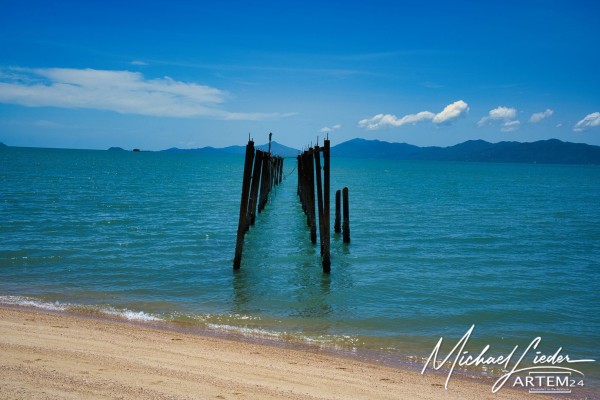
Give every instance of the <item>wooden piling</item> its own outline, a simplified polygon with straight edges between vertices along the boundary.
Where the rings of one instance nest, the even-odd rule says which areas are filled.
[[[313,154],[314,158],[317,194],[318,215],[319,221],[319,229],[320,251],[321,256],[323,256],[324,244],[324,238],[325,234],[324,229],[324,215],[323,192],[321,174],[320,150],[319,146],[315,146]]]
[[[303,210],[303,211],[307,217],[307,223],[310,227],[310,223],[308,215],[307,206],[307,190],[308,192],[307,185],[307,179],[308,181],[307,174],[306,159],[307,155],[304,151],[300,156],[300,169],[302,172],[300,176],[301,181],[300,186],[300,194],[301,198],[300,198]]]
[[[337,190],[335,196],[335,216],[334,229],[335,233],[341,233],[341,190]]]
[[[314,164],[312,160],[314,151],[313,148],[310,148],[307,153],[306,161],[307,183],[307,207],[310,231],[310,236],[312,244],[316,244],[316,223],[315,200],[315,183]]]
[[[304,152],[301,157],[301,163],[303,172],[302,175],[302,197],[301,201],[302,201],[303,210],[307,218],[307,224],[310,228],[310,215],[308,209],[308,198],[309,194],[308,183],[308,163],[307,161],[308,157],[308,153]]]
[[[270,154],[266,152],[263,156],[261,179],[259,199],[258,206],[258,213],[260,214],[264,208],[268,200],[268,195],[270,182],[269,173]]]
[[[256,150],[252,179],[250,195],[249,208],[249,225],[253,226],[255,224],[256,214],[256,210],[258,202],[259,186],[261,178],[262,165],[263,155],[264,153],[260,150]]]
[[[343,191],[343,228],[342,226],[343,234],[343,243],[350,243],[350,235],[349,212],[349,201],[348,188],[344,186]]]
[[[323,157],[324,163],[323,173],[324,193],[323,203],[324,202],[323,214],[324,228],[323,251],[323,255],[322,264],[324,273],[329,273],[331,264],[330,257],[330,142],[328,139],[324,141]]]
[[[248,204],[252,170],[252,166],[254,159],[254,142],[250,140],[246,146],[246,150],[242,188],[238,226],[236,242],[236,247],[233,265],[234,269],[239,269],[241,264],[241,260],[244,240],[244,236],[247,230],[247,220],[246,222],[248,208]]]
[[[273,188],[273,157],[270,152],[269,155],[269,161],[267,164],[267,191],[265,194],[265,205],[266,207],[268,200],[269,202],[269,193],[271,193],[271,189]]]
[[[276,159],[277,161],[275,165],[275,185],[277,186],[280,184],[281,180],[281,167],[283,159],[281,157],[277,157]]]
[[[271,157],[269,164],[269,193],[274,186],[274,170],[275,158]]]
[[[283,170],[284,158],[280,157],[279,169],[278,178],[279,176],[278,184],[281,184],[283,179]]]
[[[308,206],[309,206],[309,197],[310,193],[309,188],[309,170],[308,161],[309,159],[308,152],[304,152],[302,156],[302,162],[303,170],[302,181],[303,179],[302,186],[302,200],[303,210],[307,218],[307,224],[310,228],[311,225],[310,214]]]
[[[301,189],[302,182],[301,176],[302,178],[302,170],[301,155],[298,155],[297,158],[297,194],[300,198],[301,204],[302,202]]]
[[[273,170],[272,178],[273,184],[274,187],[278,185],[278,176],[279,166],[278,168],[279,162],[279,157],[275,157],[273,160],[272,168]]]

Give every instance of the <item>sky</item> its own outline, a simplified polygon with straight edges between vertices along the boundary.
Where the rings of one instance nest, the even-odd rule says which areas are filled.
[[[300,149],[328,134],[334,145],[356,137],[427,146],[448,146],[474,139],[527,142],[555,138],[565,141],[600,145],[600,2],[595,0],[415,1],[210,1],[51,1],[0,0],[0,142],[14,146],[104,149],[112,146],[150,150],[245,145],[249,133],[257,144],[267,143],[269,131],[277,142]]]

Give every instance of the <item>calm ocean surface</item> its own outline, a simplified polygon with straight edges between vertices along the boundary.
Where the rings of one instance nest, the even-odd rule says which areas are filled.
[[[538,350],[551,355],[560,347],[573,358],[600,359],[600,170],[599,166],[571,166],[332,159],[332,190],[349,186],[352,243],[345,246],[337,235],[332,235],[332,275],[322,275],[318,248],[310,243],[308,229],[296,195],[295,159],[286,159],[284,174],[289,174],[246,237],[241,271],[232,272],[244,156],[207,156],[183,154],[16,148],[4,148],[0,150],[0,301],[48,308],[95,311],[144,320],[159,319],[174,323],[350,350],[377,351],[389,358],[428,357],[439,338],[444,337],[443,355],[475,324],[468,348],[478,352],[488,343],[492,355],[504,354],[518,344],[523,349],[537,336],[543,337]],[[577,366],[598,380],[597,363]]]

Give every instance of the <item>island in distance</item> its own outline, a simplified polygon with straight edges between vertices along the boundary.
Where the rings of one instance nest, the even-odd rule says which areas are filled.
[[[567,142],[554,139],[523,143],[519,142],[506,142],[492,143],[481,140],[472,140],[449,147],[421,147],[403,143],[393,143],[377,140],[353,139],[332,147],[331,151],[332,157],[377,158],[408,160],[451,161],[516,163],[563,164],[591,164],[600,165],[600,146]],[[223,148],[208,147],[193,149],[184,149],[172,148],[163,151],[174,152],[189,152],[207,154],[245,154],[245,146],[230,146]],[[296,157],[301,151],[280,144],[272,141],[272,153],[285,157]],[[268,150],[268,143],[256,147],[264,151]]]
[[[229,154],[244,155],[246,147],[237,145],[235,146],[230,146],[222,148],[207,147],[191,149],[181,149],[174,147],[163,151],[172,152],[178,152],[210,154]],[[271,142],[271,152],[276,155],[284,157],[294,157],[301,153],[301,151],[281,144],[275,141]],[[264,151],[268,151],[270,145],[266,144],[255,146],[255,148]]]

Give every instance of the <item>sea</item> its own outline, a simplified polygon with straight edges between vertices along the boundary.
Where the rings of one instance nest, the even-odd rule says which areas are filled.
[[[523,353],[523,366],[543,366],[538,357],[558,354],[596,362],[554,364],[575,369],[585,376],[585,386],[600,388],[600,166],[412,161],[338,158],[333,149],[331,163],[332,220],[335,190],[348,186],[351,242],[345,245],[340,234],[331,234],[331,274],[323,274],[319,247],[311,243],[309,230],[297,196],[296,159],[284,160],[284,180],[271,194],[269,202],[245,237],[241,270],[232,270],[238,222],[244,158],[237,155],[205,155],[194,153],[112,151],[0,147],[0,304],[118,318],[144,323],[307,347],[365,357],[393,365],[415,365],[420,370],[439,343],[438,359],[479,354],[488,346],[485,357],[500,357],[516,349],[510,365],[471,365],[461,369],[475,375],[497,376],[511,367]],[[462,338],[466,347],[451,353]]]

